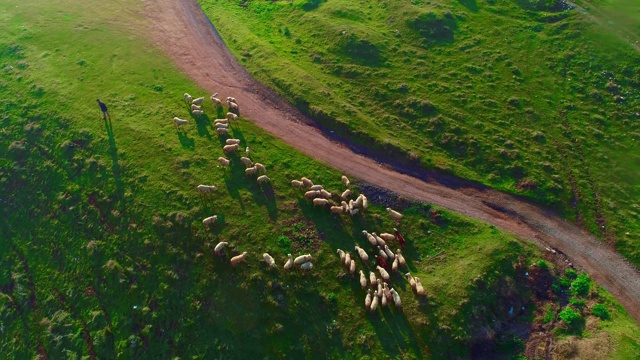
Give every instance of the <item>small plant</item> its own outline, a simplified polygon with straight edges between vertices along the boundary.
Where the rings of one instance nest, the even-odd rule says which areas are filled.
[[[549,268],[549,266],[547,262],[543,260],[540,260],[536,262],[536,265],[542,270],[548,270]]]
[[[572,279],[572,280],[577,278],[577,274],[578,275],[576,271],[572,269],[568,269],[565,272],[565,276],[566,274],[567,278]]]
[[[542,321],[543,321],[544,324],[548,323],[552,321],[555,315],[555,312],[553,307],[551,304],[547,304],[545,308],[545,314]]]
[[[571,288],[574,294],[578,295],[579,296],[586,296],[589,294],[590,288],[590,278],[585,274],[581,274],[572,282],[571,283]]]
[[[597,304],[590,310],[593,315],[598,317],[603,320],[607,320],[610,319],[610,314],[609,314],[607,309],[604,304]]]
[[[582,308],[586,305],[584,299],[575,298],[571,298],[569,302],[570,302],[571,305],[573,305],[578,308]]]
[[[568,306],[566,308],[561,311],[558,315],[561,320],[563,321],[571,328],[577,325],[582,319],[582,317],[580,313],[576,311],[572,308],[572,307]]]

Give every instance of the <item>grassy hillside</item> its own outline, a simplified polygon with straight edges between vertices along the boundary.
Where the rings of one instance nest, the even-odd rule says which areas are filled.
[[[636,150],[640,131],[639,58],[628,37],[620,37],[613,27],[639,36],[637,2],[614,1],[611,7],[627,5],[626,15],[613,25],[599,20],[600,12],[575,10],[558,1],[340,1],[245,1],[203,0],[199,1],[237,58],[261,81],[273,87],[324,126],[331,128],[350,140],[374,148],[380,154],[409,165],[440,169],[552,205],[569,218],[615,245],[630,260],[640,265],[639,190],[635,179],[640,178],[640,159]]]
[[[11,0],[0,4],[0,17],[5,25],[0,44],[0,358],[200,358],[304,357],[309,358],[446,358],[476,355],[514,357],[524,352],[527,341],[520,338],[539,326],[575,354],[598,339],[601,351],[616,359],[638,356],[639,329],[614,300],[590,283],[580,295],[572,290],[576,275],[537,262],[540,253],[491,227],[423,204],[414,204],[361,184],[374,203],[364,216],[340,219],[310,205],[289,184],[289,180],[305,175],[335,191],[341,190],[340,174],[297,153],[245,121],[231,132],[252,148],[252,158],[265,164],[272,183],[261,187],[247,177],[235,156],[230,171],[219,168],[215,159],[223,153],[208,116],[218,117],[209,102],[205,105],[208,117],[191,121],[185,132],[176,131],[170,119],[174,116],[189,117],[181,93],[205,95],[139,36],[140,9],[135,4],[116,2],[33,1],[27,4]],[[405,254],[410,272],[422,278],[429,296],[418,301],[401,275],[394,275],[391,284],[403,298],[403,311],[385,309],[373,314],[364,313],[364,291],[340,266],[335,250],[368,245],[360,230],[388,231],[394,226],[382,208],[391,204],[406,213],[400,229],[408,240]],[[280,267],[288,253],[313,253],[315,267],[310,273],[284,272]],[[198,196],[194,187],[201,183],[215,184],[219,190],[211,197]],[[231,269],[227,257],[247,250],[249,262]],[[231,243],[226,258],[214,257],[212,248],[221,240]],[[580,314],[570,327],[559,315],[567,305]],[[279,269],[269,270],[259,259],[266,250],[277,259]],[[112,121],[102,121],[95,97],[109,104]],[[221,221],[210,229],[204,228],[200,219],[218,213]],[[594,305],[602,303],[609,316],[599,321]],[[358,260],[358,270],[373,267]]]

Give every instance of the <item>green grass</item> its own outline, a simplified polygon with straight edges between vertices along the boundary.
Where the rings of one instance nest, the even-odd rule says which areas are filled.
[[[0,18],[5,26],[0,37],[0,321],[0,358],[73,358],[96,355],[101,358],[294,358],[432,358],[469,357],[487,326],[507,320],[508,307],[528,303],[531,292],[522,276],[539,255],[536,250],[491,227],[426,205],[391,199],[406,214],[401,229],[409,242],[405,253],[411,273],[421,277],[429,293],[428,300],[418,301],[398,274],[391,281],[402,297],[405,311],[387,310],[367,315],[363,309],[363,291],[339,266],[335,248],[352,249],[354,244],[367,245],[360,230],[387,231],[393,227],[381,204],[374,204],[365,217],[339,220],[309,205],[287,182],[304,175],[334,191],[341,189],[339,173],[298,153],[245,121],[232,132],[252,148],[252,158],[265,164],[273,183],[261,188],[245,176],[236,158],[229,172],[218,167],[215,159],[222,154],[221,143],[208,121],[193,121],[182,135],[172,125],[172,116],[188,117],[181,93],[206,94],[175,69],[165,56],[138,36],[141,9],[132,4],[85,2],[8,1],[0,5]],[[621,354],[638,354],[638,329],[616,302],[608,297],[611,333]],[[267,269],[259,259],[268,250],[281,266],[287,252],[313,254],[315,268],[308,274]],[[249,251],[249,262],[234,269],[212,254],[218,241],[230,241],[230,254]],[[516,355],[523,350],[518,342],[499,331],[494,351]],[[195,186],[201,183],[215,184],[219,192],[207,198],[196,195]],[[109,105],[113,121],[104,123],[94,98],[98,97]],[[202,217],[218,214],[221,222],[209,230],[201,226]],[[527,322],[527,313],[516,315],[516,320]],[[371,268],[371,264],[358,263],[358,268]],[[207,103],[207,114],[215,112]]]
[[[640,106],[638,53],[604,21],[600,24],[578,11],[537,11],[525,1],[360,1],[328,0],[309,11],[305,1],[249,1],[242,7],[234,0],[203,0],[199,2],[235,55],[256,78],[277,90],[318,122],[357,143],[373,148],[381,156],[414,166],[439,169],[504,190],[523,195],[549,206],[615,245],[631,261],[640,266],[639,189],[633,179],[640,177],[640,161],[637,150],[640,122],[635,114]],[[626,8],[618,26],[639,37],[637,2],[619,0],[608,7]],[[626,98],[617,104],[615,96]]]

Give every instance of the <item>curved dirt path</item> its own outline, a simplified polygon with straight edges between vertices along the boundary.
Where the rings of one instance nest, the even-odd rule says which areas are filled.
[[[525,239],[560,250],[576,265],[584,269],[595,281],[603,286],[616,297],[633,317],[640,322],[640,273],[615,251],[590,234],[543,209],[517,197],[459,179],[435,173],[424,172],[416,177],[398,172],[367,157],[355,153],[347,147],[323,136],[319,130],[311,126],[312,122],[285,101],[253,79],[236,61],[228,50],[215,29],[195,0],[145,0],[145,16],[149,19],[149,33],[153,42],[166,51],[180,69],[209,91],[220,93],[220,97],[233,96],[237,98],[241,108],[242,115],[273,135],[283,140],[296,149],[347,174],[406,197],[434,204],[492,224]]]

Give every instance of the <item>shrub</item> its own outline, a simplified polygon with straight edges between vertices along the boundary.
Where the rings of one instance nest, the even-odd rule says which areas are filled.
[[[562,310],[559,314],[559,318],[565,322],[569,327],[572,327],[579,323],[582,318],[582,317],[580,313],[575,311],[572,307],[567,306],[566,308]]]
[[[592,308],[591,312],[593,315],[598,317],[603,320],[607,320],[611,318],[606,307],[602,304],[597,304]]]
[[[442,41],[449,42],[453,41],[454,30],[458,27],[452,14],[448,12],[444,15],[431,12],[428,13],[422,14],[412,20],[408,20],[408,26],[419,33],[426,41]]]
[[[578,275],[576,271],[572,269],[568,269],[565,271],[565,275],[570,279],[576,279],[577,275]]]
[[[589,294],[590,288],[590,280],[587,274],[581,274],[572,282],[571,283],[571,288],[574,294],[575,294],[579,296],[586,296]]]
[[[549,266],[547,262],[543,260],[540,260],[536,262],[536,265],[542,270],[548,270],[549,268]]]

